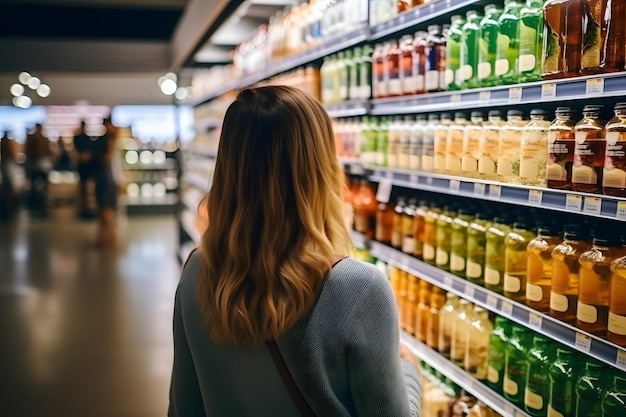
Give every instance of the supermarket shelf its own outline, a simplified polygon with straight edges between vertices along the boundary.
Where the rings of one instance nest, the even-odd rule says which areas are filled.
[[[247,86],[269,78],[281,73],[312,62],[339,51],[349,48],[367,40],[369,33],[369,28],[365,23],[357,28],[331,38],[318,45],[303,52],[275,61],[269,62],[263,70],[225,84],[220,88],[194,99],[190,104],[196,106],[221,95],[231,90]]]
[[[219,127],[222,123],[223,118],[211,117],[207,117],[205,118],[199,119],[195,121],[194,125],[197,132],[202,132]]]
[[[197,230],[195,226],[195,213],[188,210],[183,210],[180,215],[180,223],[182,227],[185,232],[191,239],[194,243],[198,243],[200,241],[201,235],[200,231]]]
[[[565,79],[544,81],[521,84],[456,91],[424,94],[402,97],[378,99],[372,100],[370,113],[374,115],[392,115],[463,109],[488,108],[496,106],[527,104],[572,100],[614,97],[620,97],[626,95],[626,73],[622,72]]]
[[[324,105],[330,117],[335,118],[339,118],[361,116],[368,114],[369,110],[369,100],[353,100],[341,103],[335,104],[326,104]]]
[[[618,197],[536,187],[507,184],[491,181],[458,177],[408,170],[371,166],[366,166],[361,169],[371,172],[369,179],[376,182],[387,182],[401,187],[487,200],[503,202],[532,207],[538,207],[553,210],[611,219],[626,220],[626,199]]]
[[[468,300],[485,308],[555,340],[573,349],[578,350],[607,364],[626,371],[626,348],[622,348],[598,337],[586,333],[525,306],[454,275],[439,269],[414,257],[375,241],[370,241],[370,253],[375,257],[421,278],[443,289],[454,293]]]
[[[436,351],[416,339],[406,332],[401,331],[401,341],[405,343],[413,352],[418,358],[437,370],[443,375],[456,384],[462,387],[470,393],[502,416],[520,417],[529,415],[492,390],[462,369],[451,362]]]
[[[208,180],[200,175],[190,172],[186,172],[183,177],[184,181],[193,186],[204,192],[208,192],[210,184]]]

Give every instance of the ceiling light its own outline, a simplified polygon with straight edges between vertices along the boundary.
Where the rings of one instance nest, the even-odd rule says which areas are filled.
[[[164,75],[165,79],[167,79],[171,80],[175,82],[177,81],[177,77],[175,73],[170,72]]]
[[[16,97],[19,96],[21,96],[24,92],[24,87],[20,84],[14,83],[16,84],[11,85],[10,90],[11,94]]]
[[[177,87],[176,82],[170,79],[165,79],[162,83],[160,87],[163,94],[167,95],[171,95],[175,93],[177,89]]]
[[[184,87],[181,87],[177,89],[175,93],[175,98],[182,101],[183,100],[185,100],[189,95],[189,91],[188,89]]]
[[[21,83],[25,85],[27,84],[31,77],[30,73],[26,72],[22,72],[18,75],[18,79],[20,82]]]
[[[36,89],[37,93],[40,97],[44,98],[49,96],[51,92],[51,88],[46,84],[42,84]]]
[[[28,87],[34,90],[36,90],[41,84],[41,82],[39,78],[35,77],[31,77],[28,81],[27,83]]]
[[[32,100],[27,96],[20,96],[14,98],[14,104],[18,107],[23,108],[25,109],[30,107],[32,103]]]

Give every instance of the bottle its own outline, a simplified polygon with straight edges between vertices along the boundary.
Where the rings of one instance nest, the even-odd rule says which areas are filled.
[[[464,278],[466,277],[466,267],[468,231],[469,225],[474,219],[472,208],[460,208],[457,213],[457,215],[453,220],[451,231],[451,237],[450,272],[455,275]]]
[[[578,261],[581,254],[587,252],[591,247],[591,243],[588,239],[588,234],[577,224],[565,224],[563,227],[564,235],[562,243],[556,246],[552,252],[552,257],[553,261],[550,300],[550,315],[555,318],[571,325],[576,325],[576,318],[578,299],[579,277],[580,265]]]
[[[494,329],[489,338],[488,362],[487,377],[487,385],[496,392],[503,395],[503,387],[505,364],[505,350],[508,345],[512,330],[512,325],[510,321],[501,316],[496,316],[495,319]]]
[[[524,406],[524,398],[528,369],[528,364],[527,360],[529,347],[530,330],[520,326],[515,325],[512,329],[512,333],[508,344],[505,349],[505,364],[503,390],[505,398],[522,409]]]
[[[528,370],[525,393],[524,394],[524,408],[532,417],[541,417],[546,416],[548,401],[549,403],[549,389],[550,385],[549,374],[549,370],[552,358],[550,341],[542,336],[535,334],[532,339],[533,343],[528,355]]]
[[[607,339],[612,342],[622,347],[626,347],[626,263],[626,257],[620,257],[613,261],[610,266],[612,274],[610,283],[609,300],[608,330]]]
[[[626,376],[622,373],[615,372],[613,376],[612,386],[609,387],[602,396],[601,408],[603,413],[602,417],[619,417],[623,415],[624,410],[626,407]]]
[[[460,367],[464,366],[465,353],[468,340],[469,323],[474,317],[472,306],[470,302],[462,298],[459,303],[459,308],[457,313],[452,320],[450,344],[450,360],[455,364]]]
[[[391,241],[393,232],[394,208],[394,204],[387,202],[388,203],[379,202],[376,214],[376,219],[375,240],[387,245],[391,245]]]
[[[409,198],[408,203],[403,210],[402,219],[402,236],[401,251],[407,254],[413,255],[415,248],[415,238],[413,225],[414,219],[416,213],[417,205],[417,198]]]
[[[411,156],[410,141],[412,133],[412,129],[415,122],[413,116],[405,116],[399,124],[399,141],[397,155],[397,167],[403,169],[410,169],[409,161]]]
[[[574,390],[576,395],[575,410],[575,416],[584,417],[603,416],[601,404],[602,397],[606,388],[603,380],[604,366],[591,358],[585,358],[584,370],[579,377],[575,384]]]
[[[577,191],[596,193],[601,193],[602,189],[602,179],[606,149],[605,128],[606,122],[600,118],[600,112],[603,107],[602,105],[586,105],[583,110],[583,119],[578,122],[575,127],[575,134],[576,140],[572,173],[572,179],[573,189]]]
[[[384,69],[385,64],[384,61],[384,48],[383,44],[378,43],[374,47],[372,58],[372,90],[373,98],[382,98],[387,96],[387,87],[385,82]]]
[[[414,39],[410,34],[401,36],[399,46],[401,52],[400,65],[400,76],[402,87],[402,95],[408,95],[415,94],[417,91],[415,79],[413,73]]]
[[[481,87],[487,87],[497,85],[497,79],[495,75],[495,67],[498,44],[497,43],[499,31],[499,25],[498,20],[504,11],[501,8],[493,4],[489,4],[484,7],[484,16],[480,23],[479,55],[478,60],[478,79]]]
[[[502,126],[499,137],[499,156],[497,168],[498,179],[503,182],[510,183],[519,183],[520,154],[521,144],[522,128],[527,122],[523,120],[521,110],[509,110],[507,113],[507,120]]]
[[[447,91],[459,90],[461,89],[460,84],[461,78],[460,69],[461,43],[463,39],[463,32],[462,28],[465,23],[465,21],[463,17],[459,15],[453,15],[451,18],[451,24],[448,33],[446,48],[446,68],[445,85]]]
[[[496,216],[491,226],[487,228],[486,235],[485,262],[485,269],[484,276],[485,288],[500,294],[503,294],[503,288],[505,265],[505,240],[508,234],[511,230],[507,218],[500,216]]]
[[[360,96],[361,89],[360,80],[360,74],[362,62],[362,51],[361,47],[355,47],[352,52],[353,56],[350,62],[349,73],[349,78],[348,97],[350,100],[361,99],[365,98]]]
[[[427,341],[427,323],[429,319],[430,309],[430,302],[433,286],[433,285],[421,279],[419,286],[418,303],[415,312],[415,335],[417,339],[424,343]]]
[[[423,260],[427,263],[435,265],[436,261],[437,235],[437,223],[439,215],[442,211],[440,206],[435,202],[433,202],[426,213],[424,221],[424,235],[423,256]]]
[[[583,4],[584,21],[583,26],[583,39],[581,65],[581,74],[594,74],[620,71],[624,70],[624,36],[626,28],[626,10],[622,1],[592,0],[585,0]]]
[[[539,109],[533,109],[530,113],[530,122],[522,128],[520,158],[520,184],[542,187],[546,187],[546,174],[548,150],[548,140],[547,133],[550,122],[546,120],[547,114],[545,110]]]
[[[603,194],[621,197],[626,197],[626,102],[616,104],[614,108],[615,116],[606,124],[606,154],[603,173]]]
[[[424,137],[426,129],[427,117],[425,114],[419,114],[415,123],[411,123],[411,127],[409,141],[409,147],[408,168],[414,170],[422,170],[422,162],[424,147]]]
[[[411,2],[407,0],[397,0],[396,3],[396,8],[397,14],[404,12],[410,9],[411,7]]]
[[[557,347],[556,352],[556,359],[550,368],[550,398],[548,406],[548,416],[559,416],[561,415],[565,417],[574,416],[575,406],[574,391],[574,387],[577,377],[577,370],[575,369],[576,357],[574,352],[565,348]]]
[[[403,228],[403,218],[404,212],[406,205],[406,197],[400,196],[397,200],[396,204],[394,208],[393,220],[393,224],[391,238],[391,246],[397,250],[401,250],[402,246]]]
[[[485,252],[486,254],[486,231],[491,225],[489,213],[480,210],[470,223],[467,230],[467,247],[466,270],[466,278],[473,283],[484,286]]]
[[[396,116],[390,120],[389,124],[389,128],[387,138],[388,138],[387,159],[387,166],[393,168],[398,168],[398,158],[399,154],[400,142],[402,131],[402,116]]]
[[[403,321],[403,329],[414,336],[416,333],[416,311],[418,307],[418,289],[423,281],[418,279],[417,277],[411,274],[407,273],[406,277],[407,281],[406,289],[406,296],[404,304],[404,311],[402,315]]]
[[[350,98],[349,93],[350,84],[351,80],[350,77],[350,73],[354,66],[354,62],[352,58],[352,50],[346,50],[343,54],[343,59],[342,66],[340,70],[339,94],[339,98],[338,102],[342,102],[346,101]]]
[[[528,82],[539,81],[541,78],[541,66],[544,24],[543,17],[543,0],[526,0],[526,4],[520,11],[520,20],[519,31],[520,47],[518,64],[519,82]]]
[[[452,226],[456,213],[453,206],[449,205],[445,205],[442,212],[438,215],[437,224],[436,253],[435,265],[439,268],[445,271],[450,271],[450,265],[451,241]]]
[[[446,294],[444,290],[433,285],[429,301],[430,308],[426,324],[426,344],[433,349],[438,349],[439,333],[440,312],[446,301]]]
[[[478,173],[481,178],[486,179],[497,179],[497,168],[499,156],[499,142],[500,134],[503,123],[502,116],[500,112],[496,110],[491,110],[488,114],[488,119],[483,125],[480,138],[479,147]]]
[[[397,289],[396,293],[399,317],[399,324],[402,329],[406,328],[405,327],[405,319],[406,321],[405,313],[406,311],[408,282],[409,280],[408,275],[405,271],[401,270],[397,270]]]
[[[609,293],[611,273],[610,266],[613,261],[624,254],[624,249],[617,234],[611,230],[597,229],[593,235],[593,245],[591,249],[581,255],[579,259],[580,267],[580,278],[578,295],[577,318],[576,326],[582,330],[601,337],[607,337]]]
[[[460,45],[460,85],[462,89],[476,88],[480,86],[478,75],[478,64],[480,29],[480,24],[482,17],[477,10],[469,10],[466,14],[466,23],[462,26],[463,34],[462,41]]]
[[[384,116],[380,118],[378,125],[375,126],[376,134],[376,165],[383,166],[388,166],[389,135],[390,117]]]
[[[361,120],[361,129],[363,140],[360,146],[360,161],[365,165],[372,165],[376,163],[377,149],[376,150],[377,143],[377,133],[375,129],[375,119],[368,116],[363,116]]]
[[[441,26],[437,25],[429,25],[427,28],[428,32],[427,39],[427,47],[429,52],[427,56],[425,78],[425,88],[427,92],[444,91],[444,86],[440,84],[440,78],[441,64],[445,62],[445,45],[442,50],[441,46],[444,41]]]
[[[445,170],[447,174],[457,176],[462,174],[461,167],[461,161],[463,153],[463,144],[466,126],[469,124],[464,113],[460,112],[456,112],[454,118],[454,122],[450,125],[446,142],[445,157]]]
[[[433,171],[439,173],[445,173],[446,150],[448,137],[450,126],[452,123],[452,115],[449,113],[442,113],[435,132],[434,141],[434,150]]]
[[[542,62],[542,79],[553,79],[579,76],[581,59],[582,31],[582,1],[547,0],[544,4],[544,32]]]
[[[469,374],[479,380],[483,381],[487,379],[489,339],[493,330],[493,326],[488,317],[489,312],[480,306],[474,306],[474,315],[469,327],[469,331],[464,360],[464,368]]]
[[[547,187],[557,189],[572,189],[571,177],[574,154],[575,140],[575,122],[573,118],[574,110],[569,107],[557,107],[555,113],[555,119],[548,128],[548,156],[546,172],[547,180]]]
[[[553,274],[552,267],[553,262],[552,255],[554,248],[562,242],[560,237],[554,226],[550,225],[541,225],[538,230],[538,235],[528,243],[527,250],[527,273],[526,296],[526,305],[531,308],[544,313],[549,313],[550,309],[550,297],[552,274]]]
[[[461,171],[461,175],[471,178],[475,178],[478,177],[478,161],[480,157],[480,139],[484,121],[482,112],[472,110],[470,122],[465,127],[462,150]]]
[[[449,292],[446,295],[446,303],[440,308],[439,317],[439,333],[437,350],[445,357],[449,359],[450,357],[450,348],[452,329],[452,322],[460,307],[460,300],[458,296]]]
[[[397,40],[388,41],[389,47],[385,61],[385,68],[387,84],[387,92],[389,97],[400,96],[402,95],[402,86],[400,78],[400,51]]]
[[[368,180],[362,179],[353,198],[354,218],[355,216],[354,222],[355,230],[370,239],[374,237],[376,228],[375,223],[376,219],[377,203],[373,187],[373,186],[366,181]]]
[[[435,159],[434,146],[437,127],[439,124],[439,116],[436,114],[428,114],[428,122],[425,128],[423,138],[423,144],[421,166],[422,171],[427,172],[434,172],[434,161]]]
[[[513,300],[521,303],[525,302],[528,256],[527,249],[527,245],[535,236],[529,224],[519,220],[513,224],[513,228],[507,235],[505,239],[505,266],[503,287],[505,296]]]
[[[429,208],[427,202],[421,199],[418,204],[415,211],[415,215],[413,219],[413,232],[415,240],[415,248],[413,254],[417,259],[423,260],[423,250],[425,238],[425,220],[426,214]]]
[[[359,69],[359,85],[360,87],[358,97],[364,99],[369,99],[373,93],[373,82],[375,78],[372,72],[373,57],[372,55],[374,49],[369,45],[363,45]]]
[[[414,33],[412,64],[412,75],[415,85],[415,93],[422,93],[426,92],[426,86],[425,82],[428,57],[429,52],[427,48],[428,43],[427,38],[428,34],[424,31],[418,31]]]
[[[499,27],[498,44],[496,59],[495,75],[503,83],[510,84],[519,82],[518,66],[520,41],[519,37],[520,15],[522,4],[516,0],[505,0],[504,11],[498,20]]]

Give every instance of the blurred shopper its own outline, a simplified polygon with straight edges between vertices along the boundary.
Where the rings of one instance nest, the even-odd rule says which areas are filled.
[[[14,181],[15,173],[18,168],[16,160],[16,150],[14,141],[9,138],[8,132],[5,132],[0,140],[0,220],[7,220],[12,218],[15,212],[17,197],[17,190]]]
[[[174,358],[168,416],[204,416],[271,417],[315,415],[319,417],[349,416],[396,417],[420,415],[420,386],[415,356],[404,348],[401,352],[397,308],[389,282],[375,266],[347,257],[353,247],[342,216],[343,173],[337,159],[331,122],[324,108],[308,94],[285,85],[244,89],[226,112],[211,190],[206,197],[208,224],[198,248],[185,264],[177,291],[174,312]]]
[[[54,165],[54,154],[51,148],[49,139],[43,133],[43,128],[41,124],[36,124],[34,131],[27,135],[24,147],[25,159],[25,170],[30,183],[30,192],[28,200],[28,204],[32,215],[37,218],[44,218],[47,214],[47,200],[48,176]]]
[[[96,245],[102,247],[110,247],[115,245],[117,240],[116,225],[116,214],[118,191],[118,185],[115,180],[113,169],[113,162],[116,157],[118,129],[114,126],[108,117],[103,123],[105,128],[105,133],[97,139],[94,145],[93,159],[94,163],[93,168],[95,183],[95,192],[98,209],[98,220],[99,220]]]
[[[80,217],[84,219],[94,219],[95,213],[89,208],[89,184],[94,178],[94,151],[95,149],[94,142],[86,132],[86,121],[81,121],[79,133],[73,137],[74,149],[76,155],[77,169],[79,176],[79,203]]]

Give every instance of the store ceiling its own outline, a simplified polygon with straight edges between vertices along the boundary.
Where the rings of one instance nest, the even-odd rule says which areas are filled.
[[[12,97],[8,89],[17,79],[17,74],[22,71],[29,71],[51,86],[52,94],[46,99],[33,98],[33,104],[72,104],[79,102],[110,105],[121,104],[171,104],[172,97],[163,95],[158,88],[157,79],[167,71],[173,71],[187,77],[194,72],[190,68],[228,62],[233,47],[250,36],[259,24],[267,22],[270,16],[294,0],[0,0],[0,14],[3,18],[0,28],[0,105],[10,105]]]

